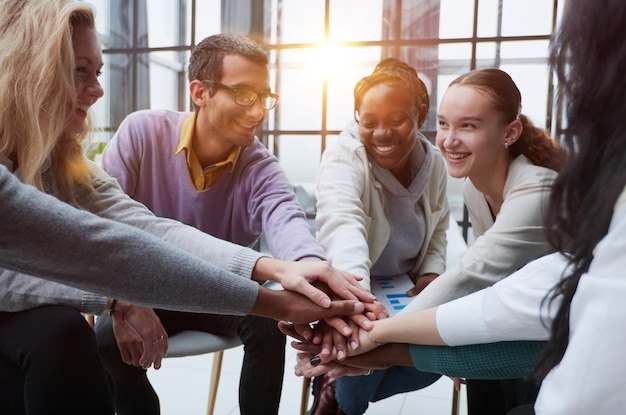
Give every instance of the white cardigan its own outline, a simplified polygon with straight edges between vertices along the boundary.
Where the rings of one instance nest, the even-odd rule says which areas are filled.
[[[548,253],[548,245],[544,235],[543,222],[544,211],[552,184],[557,175],[555,171],[532,164],[525,156],[520,155],[511,164],[503,192],[504,201],[494,222],[484,195],[475,188],[470,180],[466,180],[464,187],[464,200],[470,214],[476,241],[459,260],[456,266],[448,270],[433,281],[400,312],[405,313],[429,308],[471,293],[492,285],[533,260]]]
[[[323,153],[317,187],[317,208],[316,221],[318,242],[322,247],[333,266],[363,277],[362,285],[370,291],[370,268],[380,256],[388,241],[390,234],[390,226],[385,216],[383,188],[373,175],[366,151],[358,136],[353,122],[352,127],[342,132],[339,141]],[[434,154],[432,175],[428,185],[419,202],[423,206],[426,222],[426,231],[422,250],[411,275],[417,277],[426,273],[442,274],[445,270],[446,242],[446,232],[449,222],[449,209],[446,192],[447,174],[445,163],[439,151],[420,135],[422,142],[429,146]]]
[[[594,257],[588,272],[581,278],[570,308],[570,340],[563,359],[544,379],[535,406],[537,415],[553,415],[622,414],[626,406],[626,398],[621,380],[626,369],[623,352],[626,341],[626,308],[624,304],[626,297],[626,189],[616,205],[609,232],[594,249]],[[514,340],[544,340],[548,338],[553,317],[560,304],[555,300],[549,310],[541,304],[551,288],[559,281],[565,266],[564,256],[557,253],[540,258],[492,287],[440,306],[437,311],[437,326],[443,340],[450,345],[457,345]]]

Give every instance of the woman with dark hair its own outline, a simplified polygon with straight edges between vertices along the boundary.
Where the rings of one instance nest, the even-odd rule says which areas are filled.
[[[363,368],[379,368],[391,365],[419,365],[418,344],[455,345],[529,339],[541,340],[550,337],[548,346],[535,374],[544,377],[534,410],[538,414],[623,414],[626,400],[620,380],[626,367],[623,361],[623,349],[625,342],[626,310],[623,305],[626,294],[626,174],[626,100],[626,83],[621,70],[626,66],[626,49],[621,46],[626,34],[626,3],[620,0],[585,1],[569,0],[552,53],[560,83],[568,100],[567,113],[568,127],[561,142],[568,151],[568,160],[555,183],[546,219],[547,234],[551,244],[558,252],[537,260],[490,288],[426,311],[374,322],[372,331],[360,335],[363,348],[357,352],[372,352],[340,362],[353,368],[339,367],[337,361],[323,368],[331,374],[363,374]],[[320,373],[307,360],[301,360],[296,373],[307,375]],[[386,342],[397,342],[379,348]],[[465,310],[461,317],[458,310]]]
[[[427,115],[429,103],[427,90],[414,68],[396,59],[390,58],[379,62],[372,74],[360,80],[354,88],[354,121],[342,132],[336,145],[328,148],[323,154],[317,188],[317,215],[318,241],[334,267],[351,272],[362,277],[361,285],[371,291],[370,278],[406,275],[414,280],[417,290],[421,289],[445,270],[446,232],[449,221],[449,209],[446,194],[447,179],[444,160],[439,152],[419,131]],[[312,414],[322,414],[339,410],[351,414],[362,414],[371,401],[377,401],[397,393],[419,389],[434,383],[441,376],[405,368],[392,368],[385,371],[377,371],[366,377],[332,379],[320,376],[313,381],[316,398]],[[379,302],[381,309],[371,314],[372,318],[386,317],[386,311]],[[345,346],[337,342],[333,347],[345,356]]]

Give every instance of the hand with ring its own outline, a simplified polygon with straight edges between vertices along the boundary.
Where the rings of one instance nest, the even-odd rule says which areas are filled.
[[[158,317],[151,308],[138,306],[134,306],[129,310],[130,303],[118,301],[116,310],[128,310],[123,319],[121,311],[112,313],[113,323],[113,331],[122,359],[124,363],[146,369],[152,366],[156,369],[160,369],[162,357],[167,353],[168,345],[168,336]]]

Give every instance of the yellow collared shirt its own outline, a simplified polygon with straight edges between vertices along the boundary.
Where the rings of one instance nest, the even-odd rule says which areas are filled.
[[[175,154],[179,154],[186,149],[186,160],[191,179],[197,191],[203,191],[209,189],[218,179],[223,172],[228,168],[231,173],[233,171],[238,160],[241,150],[241,146],[235,146],[224,160],[206,167],[202,167],[197,156],[193,150],[192,143],[193,134],[197,113],[190,115],[183,124],[181,131],[178,145]]]

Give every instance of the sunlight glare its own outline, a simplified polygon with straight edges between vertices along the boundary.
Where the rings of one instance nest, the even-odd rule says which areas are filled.
[[[342,48],[335,44],[325,43],[318,46],[312,50],[311,59],[312,57],[311,69],[317,74],[327,79],[332,74],[336,74],[339,72],[343,72],[348,65],[345,52],[342,53]]]

